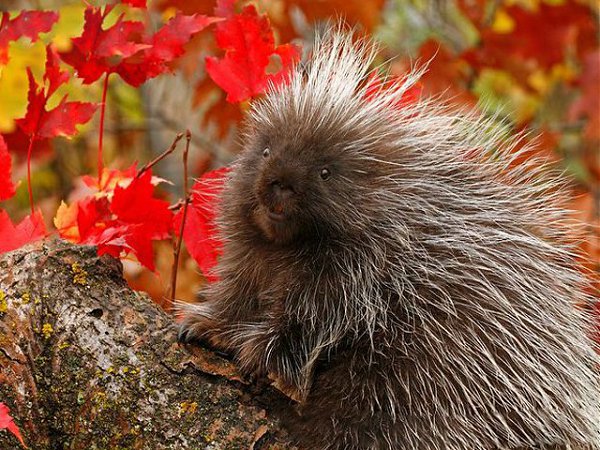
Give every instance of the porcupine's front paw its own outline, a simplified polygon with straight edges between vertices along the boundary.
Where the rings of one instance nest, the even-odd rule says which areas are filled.
[[[214,307],[208,302],[204,302],[193,304],[181,303],[177,304],[176,316],[183,318],[179,325],[178,336],[178,342],[185,344],[210,344],[212,335],[217,326],[214,316]]]
[[[199,328],[196,321],[192,318],[186,318],[179,325],[178,330],[178,334],[177,338],[179,343],[184,344],[204,344],[208,342],[205,331],[199,333]]]

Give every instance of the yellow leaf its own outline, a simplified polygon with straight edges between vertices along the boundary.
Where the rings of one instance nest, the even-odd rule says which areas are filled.
[[[45,60],[45,44],[39,41],[33,45],[21,39],[20,41],[11,43],[9,51],[10,58],[8,64],[4,67],[0,76],[0,99],[2,99],[2,106],[0,109],[0,132],[6,133],[14,131],[14,119],[22,116],[26,113],[27,100],[28,82],[26,69],[30,66],[35,76],[40,77],[44,70]]]
[[[62,238],[74,242],[79,242],[80,236],[77,220],[78,208],[78,204],[76,203],[69,205],[62,200],[54,219],[54,224]]]
[[[577,74],[573,67],[566,64],[555,64],[550,71],[546,71],[539,69],[530,74],[527,80],[528,84],[532,87],[539,93],[543,95],[547,94],[550,89],[557,83],[562,82],[571,82],[576,78]]]
[[[493,31],[500,34],[507,34],[512,32],[515,25],[514,21],[506,11],[500,9],[496,12],[492,26]]]
[[[80,35],[83,28],[83,21],[85,6],[82,4],[74,4],[72,5],[64,6],[59,9],[59,21],[54,27],[51,34],[53,43],[56,47],[58,51],[68,51],[71,47],[71,39]]]
[[[572,65],[566,64],[558,64],[552,67],[551,75],[554,80],[569,82],[574,81],[577,77],[578,73],[577,72]]]
[[[528,78],[528,84],[536,90],[542,94],[548,91],[551,85],[551,79],[545,71],[538,69],[531,74]]]

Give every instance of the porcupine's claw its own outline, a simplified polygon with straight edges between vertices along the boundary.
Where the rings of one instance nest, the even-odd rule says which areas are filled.
[[[187,323],[183,323],[179,325],[178,330],[177,339],[179,343],[184,344],[190,344],[198,341],[193,335],[192,329]]]
[[[211,351],[218,356],[222,358],[230,361],[233,359],[231,355],[221,349],[214,346],[206,336],[198,334],[194,328],[194,324],[188,320],[184,320],[178,327],[177,341],[183,345],[191,345],[204,348]]]

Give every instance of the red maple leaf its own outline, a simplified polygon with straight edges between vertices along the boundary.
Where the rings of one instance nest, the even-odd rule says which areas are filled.
[[[123,4],[127,4],[133,7],[146,9],[147,7],[147,0],[123,0],[121,1]]]
[[[131,180],[136,174],[136,162],[128,168],[124,170],[104,168],[100,180],[98,178],[87,175],[83,175],[81,179],[86,186],[97,192],[113,192],[117,184],[126,180]]]
[[[75,243],[95,245],[102,233],[113,220],[109,207],[109,201],[107,196],[88,196],[68,205],[62,201],[58,209],[54,219],[54,223],[61,237]],[[119,249],[114,256],[119,256],[120,251]]]
[[[14,435],[20,442],[25,448],[26,446],[20,433],[19,429],[15,423],[13,418],[9,415],[9,409],[4,403],[0,402],[0,429],[6,429]],[[0,215],[1,218],[1,212]]]
[[[58,56],[51,46],[47,46],[47,57],[45,73],[43,78],[44,84],[40,86],[36,81],[30,69],[28,68],[29,89],[28,96],[28,105],[25,117],[19,119],[15,122],[23,132],[34,139],[52,138],[58,136],[70,136],[76,133],[75,125],[82,124],[90,120],[97,107],[97,104],[78,102],[66,102],[66,95],[57,106],[47,112],[46,108],[47,102],[57,88],[66,82],[69,77],[68,72],[60,70]]]
[[[109,254],[118,258],[123,252],[133,254],[140,263],[151,270],[155,269],[152,245],[153,241],[166,239],[171,236],[173,215],[169,208],[169,203],[154,196],[154,183],[151,170],[147,170],[141,176],[134,173],[131,181],[121,177],[122,184],[116,182],[107,184],[99,194],[86,197],[70,205],[62,203],[54,220],[55,225],[61,237],[76,243],[97,245],[99,254]]]
[[[226,52],[222,60],[215,57],[206,57],[206,69],[211,78],[228,94],[226,100],[230,102],[239,102],[260,94],[265,91],[269,83],[277,84],[286,80],[292,67],[300,59],[300,51],[298,47],[290,44],[276,46],[272,29],[267,15],[259,15],[253,5],[246,6],[240,14],[232,14],[232,2],[227,3],[219,2],[216,11],[230,14],[225,20],[217,25],[215,33],[217,45]],[[267,70],[274,55],[280,59],[281,67],[277,73],[268,73]]]
[[[67,102],[67,95],[63,98],[58,106],[48,111],[46,106],[49,99],[59,87],[69,79],[68,72],[60,70],[58,55],[49,44],[46,48],[47,59],[42,86],[38,85],[30,69],[27,69],[29,84],[27,113],[24,117],[15,121],[21,131],[29,136],[29,145],[27,155],[27,176],[29,197],[32,213],[34,209],[33,196],[31,185],[31,163],[33,147],[36,140],[51,138],[58,136],[71,136],[76,133],[76,125],[85,123],[90,120],[97,108],[97,104],[78,102]]]
[[[169,208],[169,202],[154,197],[154,186],[152,182],[152,174],[151,170],[147,170],[140,176],[135,177],[131,183],[125,187],[116,186],[110,208],[113,213],[122,224],[136,225],[142,227],[144,232],[147,232],[152,239],[164,239],[168,238],[172,229],[172,219],[173,215]]]
[[[218,277],[212,272],[222,251],[222,243],[216,233],[215,221],[217,208],[219,203],[219,196],[224,186],[229,169],[225,167],[204,174],[194,185],[192,189],[192,198],[187,213],[183,237],[187,250],[198,264],[204,275],[210,281],[215,281]],[[174,228],[178,233],[181,228],[181,223],[183,215],[182,209],[174,216]]]
[[[100,78],[103,74],[114,72],[122,59],[131,56],[147,46],[141,42],[141,36],[146,28],[142,22],[123,20],[123,14],[119,17],[114,25],[106,29],[101,28],[106,17],[115,6],[107,5],[104,9],[88,6],[84,14],[84,28],[81,36],[73,39],[71,51],[61,53],[61,58],[76,69],[78,77],[82,78],[85,84],[89,84]]]
[[[23,159],[27,157],[28,148],[30,141],[30,137],[22,131],[18,126],[13,131],[9,133],[2,134],[7,146],[10,150],[10,153],[19,159]],[[46,156],[52,154],[53,150],[52,140],[45,139],[43,140],[36,140],[32,147],[32,156],[35,157]]]
[[[86,7],[83,33],[80,37],[73,39],[73,47],[70,51],[61,53],[62,59],[76,69],[79,77],[87,84],[94,82],[104,74],[118,73],[128,83],[137,87],[147,80],[168,71],[168,64],[184,53],[184,45],[194,35],[218,19],[201,15],[186,16],[179,14],[172,19],[155,34],[147,34],[144,23],[137,21],[125,21],[121,15],[114,25],[104,30],[103,22],[114,6],[107,6],[103,8]],[[141,7],[142,1],[132,0],[126,3]]]
[[[2,253],[17,249],[28,243],[36,241],[43,238],[48,234],[44,222],[41,211],[37,210],[32,214],[25,217],[19,224],[15,226],[6,212],[0,209],[0,253]]]
[[[457,58],[454,52],[444,45],[430,38],[422,44],[419,50],[419,56],[418,60],[423,62],[416,65],[420,69],[426,68],[420,80],[423,86],[424,92],[428,95],[438,96],[442,94],[441,98],[448,99],[452,99],[452,103],[470,105],[474,105],[477,101],[476,97],[470,90],[469,74],[472,72],[469,65],[461,59]]]
[[[83,199],[76,203],[76,220],[80,235],[81,243],[93,243],[112,222],[113,218],[109,208],[109,201],[107,197],[95,197],[91,196]]]
[[[145,49],[133,56],[124,60],[115,71],[130,85],[137,87],[149,79],[171,70],[169,64],[184,53],[184,45],[196,34],[211,24],[222,19],[197,14],[189,16],[178,14],[153,35],[146,36],[143,41],[146,45]]]
[[[0,200],[6,200],[12,197],[15,193],[15,186],[11,179],[12,163],[11,157],[3,137],[0,134]]]
[[[33,42],[37,40],[40,33],[45,33],[51,30],[52,26],[57,22],[59,17],[58,13],[51,11],[22,11],[20,14],[11,20],[8,12],[3,12],[0,21],[0,65],[8,63],[8,49],[9,43],[23,37],[27,37]]]

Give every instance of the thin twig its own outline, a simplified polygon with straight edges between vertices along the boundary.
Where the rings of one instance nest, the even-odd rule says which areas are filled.
[[[110,72],[107,72],[104,79],[103,88],[101,108],[101,113],[100,117],[98,145],[97,163],[98,179],[98,183],[100,186],[102,182],[103,164],[103,142],[106,106],[107,93],[108,89],[109,78]]]
[[[32,187],[31,168],[31,164],[32,152],[35,139],[35,135],[31,135],[27,153],[27,179],[29,199],[31,211],[32,216],[34,213],[34,203]]]
[[[169,206],[168,209],[173,212],[177,212],[178,211],[183,207],[187,200],[188,201],[192,199],[187,198],[185,199],[181,199],[179,200],[175,203]]]
[[[189,148],[192,137],[190,130],[186,130],[186,146],[183,155],[184,179],[184,195],[185,201],[183,207],[182,219],[180,227],[179,234],[177,241],[174,245],[174,253],[173,266],[171,272],[171,290],[170,301],[172,305],[175,299],[179,261],[185,226],[187,216],[187,212],[191,197],[187,195],[189,189],[188,182],[188,156]]]
[[[214,156],[221,156],[226,152],[223,148],[212,141],[196,134],[197,135],[193,135],[192,142],[201,147],[209,153]],[[181,124],[178,122],[168,117],[160,111],[157,111],[153,116],[149,117],[149,121],[158,121],[164,126],[173,130],[181,129]]]
[[[483,22],[483,26],[486,28],[491,26],[496,18],[496,14],[502,2],[499,0],[494,0],[491,5]]]
[[[182,133],[178,133],[172,143],[170,147],[140,169],[137,174],[135,178],[139,178],[146,171],[150,169],[159,162],[161,161],[175,151],[176,148],[179,141],[183,138],[184,134]]]

